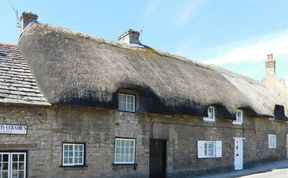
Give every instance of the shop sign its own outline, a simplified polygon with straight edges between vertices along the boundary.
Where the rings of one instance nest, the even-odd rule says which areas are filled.
[[[27,134],[27,127],[26,125],[14,124],[0,124],[0,134]]]

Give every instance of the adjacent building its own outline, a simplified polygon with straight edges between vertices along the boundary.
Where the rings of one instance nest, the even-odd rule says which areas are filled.
[[[23,13],[22,18],[23,29],[17,45],[0,43],[0,177],[13,177],[22,178],[29,177],[66,178],[90,177],[113,178],[127,177],[139,178],[190,177],[205,173],[219,172],[231,170],[240,170],[263,162],[287,158],[288,120],[285,114],[285,100],[277,93],[258,82],[245,76],[214,66],[205,65],[181,57],[157,50],[143,44],[139,40],[139,32],[130,29],[121,35],[118,42],[113,42],[58,27],[37,22],[37,16],[29,13]]]

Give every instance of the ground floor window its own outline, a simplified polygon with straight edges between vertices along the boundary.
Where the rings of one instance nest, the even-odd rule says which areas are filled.
[[[135,139],[125,138],[116,138],[115,141],[115,152],[114,163],[117,164],[134,164],[135,162]]]
[[[26,152],[0,152],[0,178],[26,178]]]
[[[201,140],[197,142],[198,152],[198,158],[213,158],[222,157],[222,141],[201,141]]]
[[[63,166],[83,166],[84,164],[84,150],[85,152],[84,146],[85,148],[84,144],[68,143],[64,143],[63,146]]]
[[[268,134],[268,147],[271,148],[276,148],[277,143],[276,142],[277,136],[274,134]]]

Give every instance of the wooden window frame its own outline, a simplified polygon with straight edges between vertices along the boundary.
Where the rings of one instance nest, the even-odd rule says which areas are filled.
[[[133,165],[135,164],[136,156],[136,139],[134,138],[127,138],[117,137],[116,139],[115,137],[114,153],[114,163],[112,164],[117,165],[129,165],[133,164]],[[134,160],[130,161],[120,161],[122,160],[118,161],[116,160],[117,158],[117,141],[133,141],[133,150],[132,154],[133,152],[132,159]],[[127,148],[126,149],[126,145],[124,145],[124,156],[126,155],[125,152]],[[121,150],[121,145],[119,149]]]
[[[277,147],[277,135],[275,134],[268,134],[268,148],[272,149],[276,149]]]
[[[236,110],[235,116],[235,120],[232,122],[233,124],[242,125],[243,123],[244,118],[244,114],[243,110]],[[241,113],[241,116],[238,116],[238,113]]]
[[[62,167],[80,167],[85,166],[86,148],[86,147],[85,143],[62,143]],[[66,163],[64,162],[66,157],[65,156],[65,148],[66,144],[67,146],[71,146],[72,145],[73,147],[72,153],[73,153],[72,157],[72,161],[74,162],[70,163]],[[79,158],[82,158],[80,163],[75,163],[75,154],[76,152],[75,147],[78,146],[82,146],[82,157]]]
[[[212,141],[202,140],[198,140],[197,142],[198,158],[218,158],[222,157],[222,141]],[[212,148],[212,152],[211,150],[208,150]],[[212,144],[212,147],[208,147],[211,146]]]
[[[118,109],[119,111],[128,112],[134,113],[136,110],[136,96],[132,94],[120,93],[118,93]],[[130,108],[128,107],[131,103],[129,103],[127,99],[129,97],[131,97],[132,98],[132,109],[128,109]],[[125,97],[125,102],[120,101],[120,97],[122,97],[120,96]],[[125,106],[125,108],[121,108],[121,104],[122,102]]]
[[[215,108],[214,106],[209,106],[207,110],[207,113],[208,117],[203,117],[203,120],[206,121],[211,122],[215,122],[216,120],[215,111],[216,113]],[[212,112],[209,111],[212,110]]]

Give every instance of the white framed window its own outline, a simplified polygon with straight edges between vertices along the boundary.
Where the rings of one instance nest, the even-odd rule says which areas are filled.
[[[131,112],[135,112],[135,95],[125,94],[118,94],[118,110],[123,111]]]
[[[209,106],[207,110],[208,117],[203,117],[203,120],[206,121],[213,121],[211,122],[215,121],[215,107],[211,106]]]
[[[114,163],[117,164],[134,164],[135,162],[135,139],[125,138],[116,138],[115,141],[115,150]]]
[[[197,141],[198,154],[198,158],[217,158],[222,157],[222,141],[206,141],[201,140]]]
[[[3,178],[25,178],[27,177],[26,173],[27,174],[26,170],[27,164],[26,152],[0,152],[0,177]]]
[[[268,134],[268,148],[276,148],[277,146],[277,136],[274,134]]]
[[[233,124],[237,124],[241,125],[243,122],[243,111],[241,110],[236,110],[236,114],[235,119],[233,122]]]
[[[62,161],[63,166],[83,166],[84,164],[84,148],[84,144],[67,143],[63,143],[63,159],[62,157],[63,163]]]

